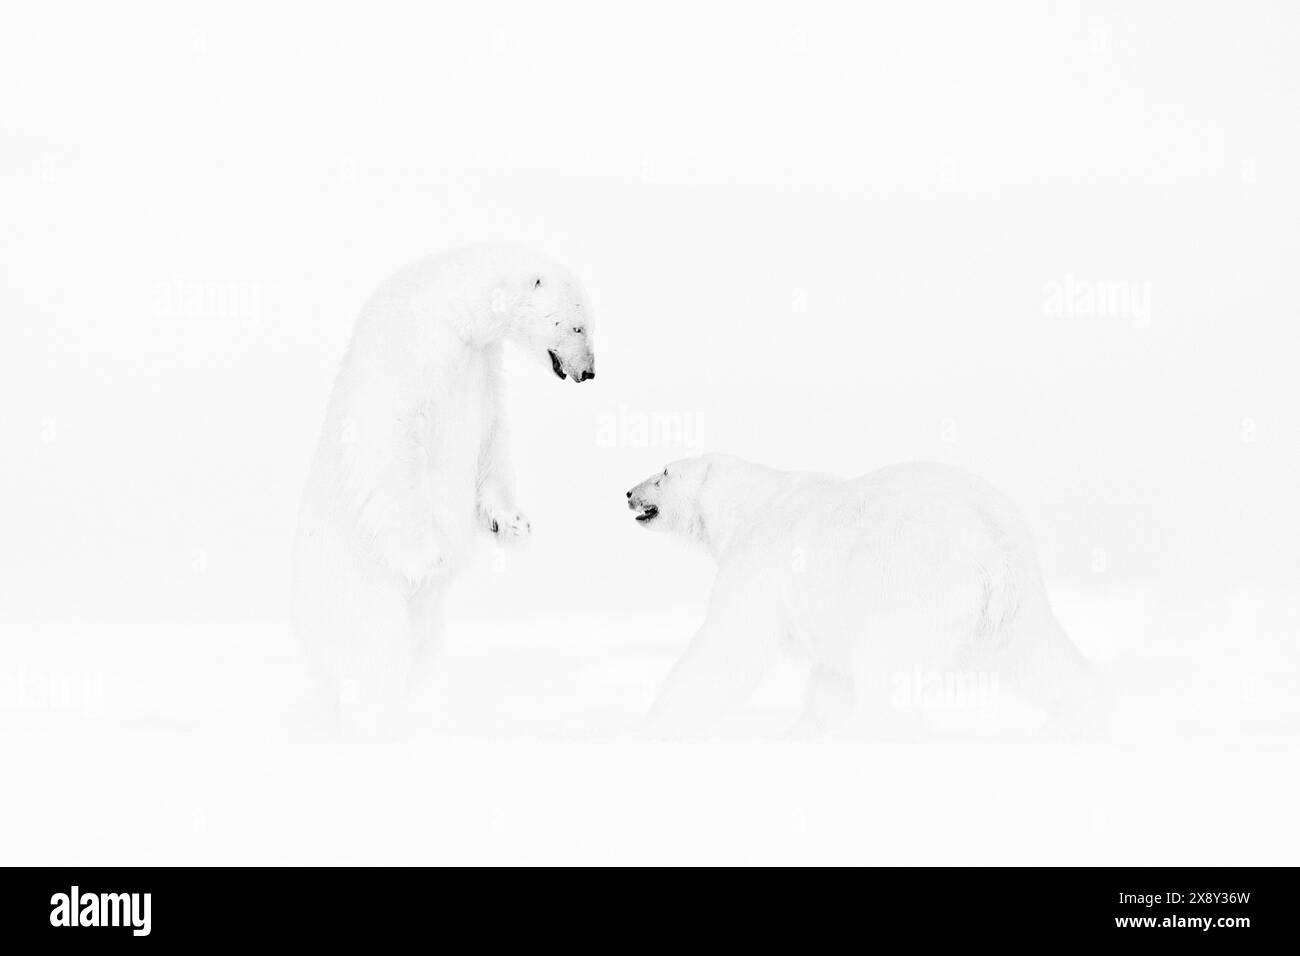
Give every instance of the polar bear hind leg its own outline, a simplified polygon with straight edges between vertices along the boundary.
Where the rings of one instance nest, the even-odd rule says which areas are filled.
[[[395,727],[405,709],[412,656],[411,619],[408,597],[395,582],[370,580],[355,592],[345,619],[352,638],[340,644],[339,688],[342,723],[345,731],[358,730],[365,734],[385,733]]]
[[[325,726],[344,731],[359,730],[368,734],[391,727],[404,708],[414,647],[410,597],[394,577],[379,568],[367,567],[356,561],[328,566],[328,561],[320,567],[303,567],[298,614],[298,631],[308,657],[314,681],[312,709]]]
[[[442,613],[446,582],[440,579],[435,579],[426,584],[410,597],[408,603],[410,644],[410,665],[408,679],[408,692],[412,695],[419,695],[427,687],[443,634],[443,622]]]
[[[1096,668],[1070,639],[1054,616],[1044,596],[1031,599],[1008,624],[995,649],[985,657],[982,665],[998,673],[1012,691],[1046,711],[1049,729],[1055,732],[1095,734],[1104,732],[1109,696]]]

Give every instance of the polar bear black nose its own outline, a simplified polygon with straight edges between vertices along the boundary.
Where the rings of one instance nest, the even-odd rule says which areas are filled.
[[[582,382],[595,378],[594,371],[588,370],[584,370],[580,376],[579,381]]]
[[[630,499],[632,496],[632,491],[628,490],[626,493],[627,498]]]

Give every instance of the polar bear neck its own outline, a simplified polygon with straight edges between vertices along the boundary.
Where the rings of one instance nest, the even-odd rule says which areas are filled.
[[[710,464],[702,480],[695,516],[688,529],[688,536],[717,560],[728,550],[743,529],[754,527],[758,518],[772,507],[773,500],[799,479],[798,473],[782,471],[735,458],[727,458]]]
[[[432,305],[443,307],[437,317],[471,347],[483,348],[494,345],[508,337],[527,338],[526,321],[520,309],[525,289],[531,289],[534,276],[564,274],[557,264],[529,248],[511,243],[484,243],[460,248],[441,257],[430,271]]]

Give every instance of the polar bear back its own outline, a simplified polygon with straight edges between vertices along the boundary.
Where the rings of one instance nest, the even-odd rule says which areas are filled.
[[[841,646],[884,633],[902,636],[908,658],[929,641],[927,657],[936,661],[950,660],[972,641],[990,640],[1006,630],[1023,606],[1041,604],[1042,586],[1032,541],[1016,509],[989,484],[957,468],[933,463],[905,463],[848,480],[802,475],[754,511],[748,528],[738,535],[721,562],[748,567],[749,579],[764,582],[760,590],[779,603],[780,616],[795,639]]]

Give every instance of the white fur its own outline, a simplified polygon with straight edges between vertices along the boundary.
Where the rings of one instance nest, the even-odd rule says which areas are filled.
[[[486,531],[507,542],[527,537],[531,526],[515,504],[505,419],[499,398],[502,343],[513,341],[552,375],[551,349],[566,375],[594,374],[591,309],[581,286],[567,270],[534,252],[514,246],[484,245],[455,250],[414,263],[383,283],[363,309],[335,383],[301,508],[295,551],[293,609],[296,628],[328,700],[374,708],[400,698],[421,658],[432,650],[444,588],[471,556],[476,532]]]
[[[813,659],[801,729],[821,730],[844,719],[869,676],[878,687],[887,677],[920,668],[930,671],[993,671],[1043,705],[1056,705],[1086,682],[1087,664],[1051,613],[1029,532],[1011,504],[987,483],[958,469],[938,464],[901,463],[849,481],[816,474],[782,472],[720,454],[673,463],[629,492],[629,506],[642,515],[651,506],[660,511],[645,527],[673,532],[698,543],[718,561],[719,569],[706,619],[666,683],[651,713],[655,732],[671,736],[703,730],[747,695],[762,674],[770,653],[782,644],[798,649]]]

